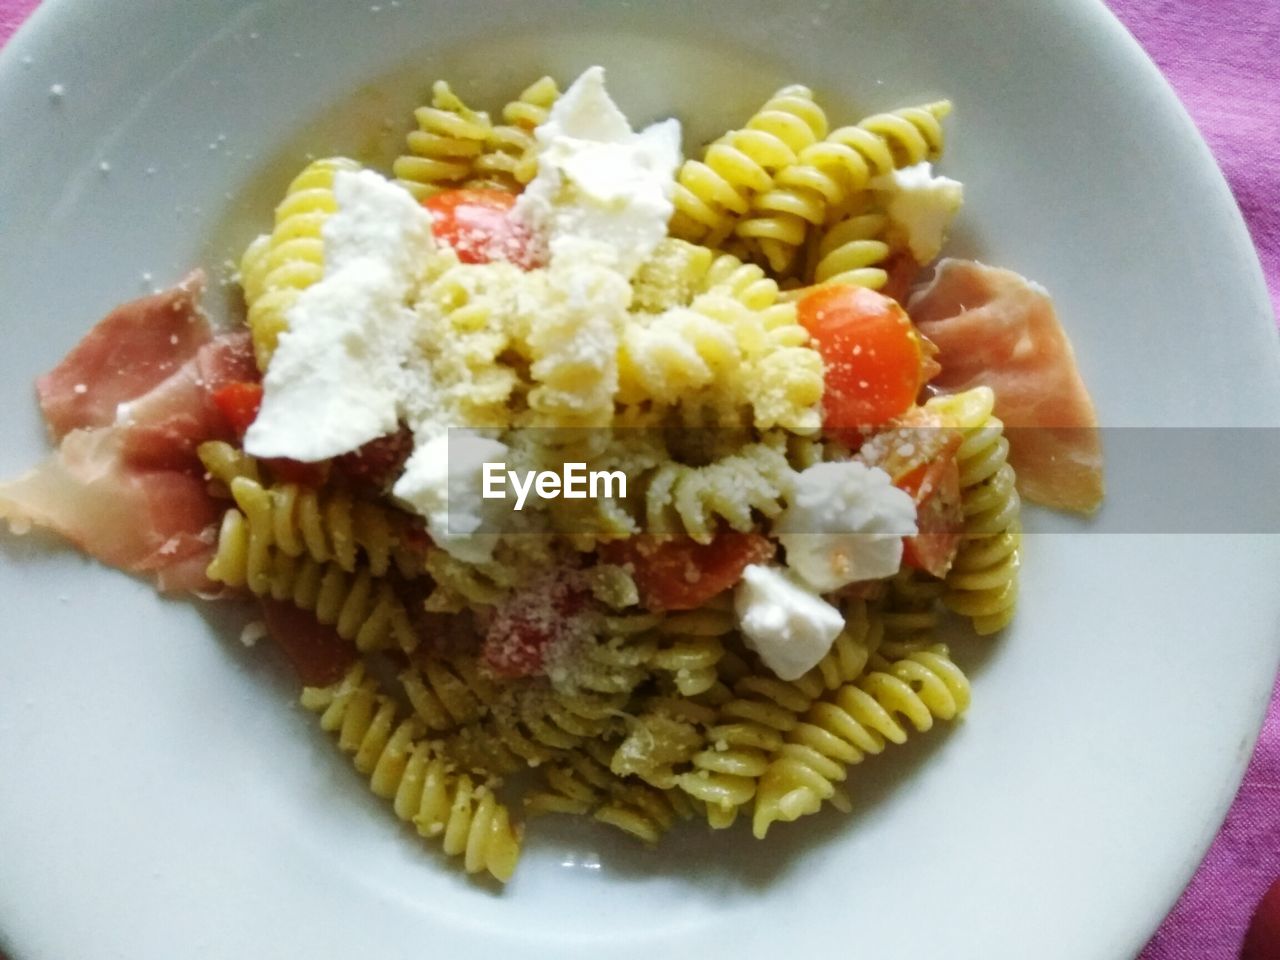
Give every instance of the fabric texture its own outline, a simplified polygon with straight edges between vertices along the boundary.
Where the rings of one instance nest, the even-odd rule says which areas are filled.
[[[1246,219],[1260,257],[1275,312],[1280,315],[1280,56],[1280,3],[1273,0],[1108,0],[1111,8],[1157,63],[1178,93],[1217,158]],[[1141,960],[1236,960],[1251,913],[1267,886],[1280,874],[1280,682],[1272,696],[1271,709],[1242,786],[1221,831],[1188,888],[1141,955]],[[39,0],[0,0],[0,45],[22,24]]]

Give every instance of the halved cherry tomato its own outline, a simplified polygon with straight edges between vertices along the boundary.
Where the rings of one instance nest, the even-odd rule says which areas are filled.
[[[263,388],[261,383],[246,381],[233,381],[213,391],[212,400],[237,436],[242,438],[258,415],[263,396]]]
[[[551,577],[514,594],[496,609],[487,629],[481,652],[482,659],[496,676],[511,679],[533,676],[542,672],[548,647],[572,629],[572,620],[586,606],[587,594],[574,583],[572,577]]]
[[[940,578],[948,574],[962,537],[963,516],[958,464],[952,455],[923,465],[896,485],[912,495],[917,507],[917,535],[904,538],[903,564],[921,570]]]
[[[938,416],[920,407],[913,407],[888,429],[876,434],[861,446],[859,458],[886,471],[895,485],[912,496],[917,508],[917,535],[904,538],[904,564],[942,578],[948,571],[960,542],[963,525],[963,515],[956,453],[963,439],[959,431],[950,427]]]
[[[496,260],[508,261],[526,270],[538,266],[530,233],[524,225],[513,217],[511,212],[516,200],[515,195],[501,190],[483,189],[456,189],[435,194],[423,201],[433,218],[433,232],[436,238],[452,247],[463,263],[487,263]]]
[[[775,544],[759,534],[727,531],[719,534],[708,544],[700,544],[689,538],[661,539],[644,535],[604,545],[600,552],[602,560],[627,567],[631,570],[644,606],[654,611],[695,609],[713,597],[738,583],[747,565],[766,562],[775,554]]]
[[[357,657],[353,646],[339,637],[334,627],[320,624],[313,612],[301,610],[290,603],[267,599],[262,601],[262,609],[268,634],[279,647],[293,666],[303,684],[309,686],[326,686],[339,680]]]
[[[883,425],[911,408],[922,383],[922,342],[905,311],[896,301],[866,288],[840,284],[816,288],[797,302],[797,319],[812,336],[825,364],[824,427],[829,431],[846,431]]]

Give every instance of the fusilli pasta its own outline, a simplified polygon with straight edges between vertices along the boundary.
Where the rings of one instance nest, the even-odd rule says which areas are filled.
[[[969,684],[942,645],[913,653],[893,663],[876,658],[869,673],[816,702],[801,722],[793,725],[785,734],[786,741],[761,777],[753,815],[753,833],[763,839],[771,823],[791,820],[816,812],[824,801],[842,802],[837,786],[845,780],[847,766],[860,762],[867,754],[879,754],[887,742],[904,743],[908,733],[900,721],[905,720],[919,732],[929,731],[935,719],[951,720],[963,713],[969,703]]]
[[[1020,504],[1013,467],[1008,463],[1008,441],[1003,435],[1003,423],[993,415],[995,395],[988,387],[977,387],[960,394],[932,398],[925,408],[945,416],[965,433],[958,454],[964,518],[964,534],[962,544],[946,580],[943,602],[953,611],[971,619],[976,632],[984,636],[999,631],[1011,621],[1016,606],[1021,546]]]
[[[475,160],[473,178],[467,185],[516,190],[531,181],[536,172],[536,142],[532,132],[544,121],[560,93],[555,81],[550,76],[544,76],[523,90],[517,98],[502,109],[503,124],[491,127],[486,138],[483,151]]]
[[[334,626],[341,638],[353,641],[359,650],[368,651],[397,647],[409,653],[419,645],[419,639],[405,608],[388,579],[373,577],[367,566],[360,565],[351,573],[332,562],[322,563],[308,556],[294,557],[273,546],[264,536],[255,538],[252,525],[238,509],[227,510],[219,531],[216,551],[206,573],[210,580],[235,588],[245,588],[255,595],[290,602],[300,609],[313,612],[320,623]]]
[[[674,200],[676,212],[671,224],[672,236],[714,248],[732,233],[737,221],[749,211],[751,197],[770,188],[775,173],[796,159],[796,148],[814,140],[816,128],[825,130],[825,117],[818,123],[820,112],[806,87],[792,86],[780,89],[743,128],[727,133],[709,146],[701,160],[686,160],[679,170]]]
[[[266,370],[279,336],[288,327],[287,314],[301,291],[320,280],[324,270],[323,225],[337,208],[332,189],[335,173],[344,170],[357,170],[359,165],[345,158],[327,158],[313,161],[290,184],[275,212],[275,224],[271,234],[258,237],[247,249],[240,266],[241,281],[248,310],[247,321],[252,335],[259,369]]]
[[[308,709],[319,713],[321,729],[337,734],[339,749],[352,754],[356,770],[369,776],[373,793],[390,801],[398,818],[413,824],[422,837],[440,837],[445,854],[462,857],[467,873],[486,872],[503,882],[512,876],[519,857],[522,830],[511,822],[506,808],[496,798],[490,785],[475,782],[468,774],[458,774],[420,737],[421,730],[414,719],[400,720],[394,700],[379,691],[375,682],[358,662],[339,682],[330,687],[304,689],[301,702]]]
[[[392,169],[397,181],[419,199],[423,199],[443,189],[460,185],[471,177],[492,133],[492,124],[486,114],[470,110],[444,81],[437,81],[433,86],[431,103],[415,110],[416,129],[408,134],[406,140],[407,152],[396,159]]]

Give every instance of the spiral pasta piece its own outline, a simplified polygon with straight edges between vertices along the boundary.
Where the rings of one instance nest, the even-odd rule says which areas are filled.
[[[676,778],[679,788],[703,805],[710,825],[717,829],[731,826],[740,810],[749,804],[754,797],[759,779],[767,771],[772,756],[782,748],[784,734],[799,724],[799,718],[824,690],[819,674],[811,673],[795,681],[782,681],[769,674],[752,672],[743,661],[728,661],[728,675],[739,674],[729,685],[730,695],[718,705],[716,722],[706,729],[706,747],[691,758],[691,770]]]
[[[515,278],[521,273],[515,265],[501,261],[484,264],[461,264],[453,250],[441,250],[428,263],[426,285],[416,307],[419,325],[417,342],[431,371],[433,387],[432,399],[449,411],[451,423],[458,426],[503,428],[511,425],[510,405],[521,381],[517,372],[499,359],[512,345]]]
[[[491,560],[483,563],[470,563],[459,559],[440,548],[428,548],[424,564],[435,585],[426,602],[427,612],[457,613],[470,609],[496,606],[511,592],[530,580],[552,560],[549,545],[540,537],[516,535],[500,539]]]
[[[758,429],[780,428],[809,433],[820,427],[820,405],[823,389],[823,368],[820,355],[809,347],[809,333],[797,322],[794,304],[778,302],[778,287],[758,269],[724,253],[712,261],[688,286],[697,293],[688,306],[673,306],[658,314],[634,314],[622,332],[618,358],[618,401],[634,409],[644,403],[659,409],[681,407],[686,423],[695,418],[708,425],[725,426],[740,422],[743,410]]]
[[[478,659],[472,656],[424,656],[418,655],[399,673],[399,680],[414,713],[427,730],[438,732],[447,731],[478,720],[498,701],[500,694],[499,686],[481,672]]]
[[[884,215],[875,213],[853,215],[837,223],[825,231],[818,240],[815,250],[812,280],[815,284],[837,283],[854,285],[879,290],[887,283],[888,274],[883,265],[890,255],[890,247],[884,238],[888,221]]]
[[[871,657],[880,650],[886,630],[885,618],[879,611],[873,610],[865,600],[855,599],[841,604],[841,610],[845,624],[829,651],[809,674],[817,676],[826,690],[831,691],[854,681],[863,674]]]
[[[805,237],[804,214],[813,212],[797,208],[795,204],[763,205],[761,198],[774,195],[776,191],[770,190],[753,198],[751,215],[740,221],[734,230],[737,235],[757,244],[765,260],[776,274],[788,273]],[[826,136],[828,127],[825,115],[820,107],[814,102],[812,93],[804,87],[787,87],[779,91],[748,123],[748,129],[766,130],[784,142],[798,158],[806,149]]]
[[[939,605],[944,589],[943,582],[914,570],[903,570],[890,581],[878,615],[883,624],[884,640],[877,653],[889,659],[897,659],[934,644],[934,637],[940,621]]]
[[[658,789],[633,777],[619,777],[608,768],[608,746],[597,741],[587,751],[579,752],[547,768],[543,773],[543,786],[525,797],[526,811],[531,814],[566,813],[591,816],[649,844],[655,843],[677,819],[689,818],[693,810],[678,791]]]
[[[500,774],[512,773],[527,767],[538,767],[563,756],[587,742],[610,735],[621,728],[621,714],[627,696],[580,691],[569,693],[555,690],[542,681],[508,687],[503,696],[489,706],[489,715],[480,721],[461,728],[446,740],[445,750],[451,756],[470,768]]]
[[[521,421],[523,426],[546,428],[597,428],[612,425],[618,381],[618,342],[628,320],[627,309],[632,295],[629,282],[614,270],[597,263],[582,260],[571,270],[548,269],[540,297],[526,297],[521,301],[537,308],[521,310],[517,348],[526,355],[531,386],[526,397],[528,413]]]
[[[672,236],[714,248],[731,234],[738,220],[749,212],[751,196],[769,189],[775,173],[796,159],[796,149],[813,140],[815,129],[825,130],[825,120],[807,88],[792,86],[780,89],[741,129],[728,132],[710,145],[701,160],[687,159],[678,170],[674,201],[676,212],[670,227]]]
[[[872,115],[860,121],[857,127],[879,137],[891,154],[893,168],[911,166],[928,160],[935,161],[941,157],[945,146],[944,133],[940,121],[951,113],[951,103],[947,99]]]
[[[431,104],[417,108],[414,113],[417,129],[408,134],[406,140],[407,152],[395,159],[392,170],[396,180],[418,199],[422,200],[442,190],[460,186],[471,176],[492,132],[492,125],[487,114],[470,110],[443,80],[433,84]]]
[[[487,784],[474,782],[467,774],[456,775],[442,757],[436,754],[428,743],[420,739],[421,729],[415,719],[398,720],[396,703],[380,691],[359,662],[339,682],[329,687],[303,689],[302,705],[320,714],[320,727],[337,735],[339,749],[352,755],[355,768],[369,777],[373,793],[390,801],[398,818],[413,824],[422,837],[440,837],[445,854],[462,857],[467,873],[487,872],[501,882],[511,878],[518,860],[522,833]]]
[[[667,236],[659,243],[651,255],[638,269],[631,282],[633,291],[631,309],[642,313],[661,313],[671,308],[689,305],[698,291],[699,293],[717,255],[709,248]]]
[[[692,308],[676,307],[658,314],[634,316],[623,330],[618,354],[619,402],[632,405],[647,401],[662,406],[672,406],[685,396],[707,388],[714,390],[717,381],[731,380],[740,369],[742,359],[733,327],[704,312]]]
[[[231,480],[229,487],[232,497],[248,521],[253,552],[275,548],[292,557],[306,556],[320,563],[332,562],[348,573],[356,572],[358,563],[364,561],[373,577],[387,575],[401,543],[400,533],[405,521],[395,512],[374,501],[354,497],[346,491],[320,491],[293,483],[277,484],[267,487],[247,476],[238,476]],[[412,562],[405,557],[398,566],[405,577],[415,575]]]
[[[339,171],[360,169],[358,164],[346,158],[324,158],[311,163],[291,182],[275,212],[272,234],[260,236],[252,242],[242,258],[240,270],[247,310],[247,321],[252,337],[259,369],[266,370],[279,336],[288,326],[287,315],[301,291],[319,281],[323,277],[325,259],[322,232],[324,224],[338,207],[332,190],[334,178]]]
[[[483,150],[476,159],[473,168],[473,178],[467,186],[493,187],[517,192],[535,177],[537,166],[537,145],[532,132],[546,120],[560,93],[555,81],[549,76],[544,76],[526,88],[502,110],[503,124],[491,126],[485,140]]]
[[[958,455],[964,527],[960,548],[945,581],[944,604],[953,611],[970,618],[978,635],[990,635],[1009,625],[1016,608],[1021,546],[1020,502],[1013,468],[1008,462],[1008,441],[1003,434],[1003,423],[993,415],[995,395],[988,387],[977,387],[963,393],[931,398],[925,408],[946,417],[964,433]]]
[[[225,488],[223,495],[230,497],[230,483],[241,476],[257,482],[261,482],[260,471],[256,460],[240,449],[224,441],[206,441],[197,447],[197,455],[205,469],[209,479],[221,485],[220,491]]]
[[[411,653],[420,642],[405,608],[387,579],[374,577],[367,566],[360,563],[352,573],[333,562],[320,562],[309,556],[292,556],[275,547],[266,537],[254,536],[254,527],[238,509],[230,509],[224,515],[214,556],[207,569],[208,578],[231,587],[247,589],[255,595],[290,602],[300,609],[313,612],[321,624],[334,626],[339,635],[363,651],[396,648]]]
[[[761,777],[753,814],[753,833],[763,840],[772,822],[789,821],[817,811],[825,800],[845,805],[838,787],[845,779],[848,766],[861,762],[867,755],[881,753],[887,743],[905,743],[908,725],[920,733],[931,729],[935,719],[953,720],[964,712],[969,702],[969,683],[958,667],[950,659],[946,646],[938,645],[891,663],[876,657],[871,672],[814,703],[802,722],[797,723],[785,734],[786,741]]]
[[[756,511],[768,518],[778,516],[794,485],[795,475],[786,458],[783,438],[767,438],[743,448],[740,452],[699,468],[672,462],[659,467],[643,480],[647,531],[656,534],[686,533],[699,543],[708,543],[714,537],[718,520],[736,531],[748,532],[754,528]]]
[[[717,667],[725,652],[722,640],[736,630],[736,619],[726,595],[723,600],[713,600],[699,610],[664,615],[654,632],[656,647],[649,662],[654,672],[669,679],[672,686],[683,696],[691,697],[709,690],[717,680]]]
[[[614,750],[609,761],[610,770],[617,776],[636,776],[650,785],[664,790],[676,787],[679,774],[703,746],[702,726],[714,724],[716,714],[715,709],[684,697],[655,697],[648,700],[640,711],[628,721],[627,734]]]
[[[552,664],[551,679],[557,688],[571,693],[581,691],[610,695],[629,694],[649,679],[654,655],[658,648],[654,635],[655,627],[661,622],[661,615],[648,613],[615,613],[601,617],[592,630],[595,639],[572,650],[568,670]]]
[[[731,297],[749,309],[763,311],[775,305],[779,298],[779,287],[777,281],[769,277],[759,265],[748,263],[730,253],[722,252],[715,255],[702,280],[697,293],[720,293]]]
[[[772,246],[762,248],[772,269],[781,273],[789,270],[797,252],[812,232],[846,215],[846,207],[863,192],[874,177],[941,155],[945,140],[940,122],[950,111],[950,101],[940,101],[869,116],[854,126],[842,127],[800,151],[796,161],[777,172],[773,187],[754,196],[751,216],[737,227],[739,234],[767,237]],[[868,241],[867,226],[849,229],[838,241],[829,240],[828,253],[855,240]],[[844,251],[845,264],[868,259],[874,248],[860,247]],[[870,268],[868,262],[836,270],[833,262],[827,274]],[[883,253],[869,262],[874,263],[884,259]]]

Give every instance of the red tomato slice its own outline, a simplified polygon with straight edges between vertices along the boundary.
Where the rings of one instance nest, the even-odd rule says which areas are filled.
[[[268,599],[261,601],[267,632],[293,666],[303,684],[309,686],[327,686],[339,680],[356,659],[356,652],[351,644],[341,639],[333,627],[321,625],[312,612],[301,610],[289,603]]]
[[[904,538],[904,564],[942,578],[948,572],[960,542],[963,525],[963,516],[956,454],[963,438],[959,431],[949,427],[937,416],[919,407],[913,407],[890,427],[863,443],[858,458],[886,471],[896,486],[912,495],[917,507],[918,535]]]
[[[645,607],[654,611],[695,609],[738,582],[747,565],[766,562],[774,555],[776,546],[759,534],[729,531],[718,534],[710,544],[700,544],[687,537],[663,540],[645,535],[605,545],[600,552],[602,560],[627,567],[631,570]]]
[[[869,289],[847,285],[832,285],[817,288],[798,301],[797,318],[813,338],[825,364],[824,428],[845,431],[884,425],[910,409],[922,384],[922,343],[904,309],[895,301]]]
[[[556,578],[517,592],[496,609],[487,629],[481,652],[483,660],[497,677],[513,679],[535,676],[543,671],[547,652],[554,642],[567,634],[572,628],[572,620],[585,606],[587,595],[568,579]]]
[[[510,214],[517,196],[500,190],[458,189],[435,194],[423,201],[433,218],[433,232],[436,238],[452,247],[462,262],[474,264],[505,260],[527,270],[539,265],[533,249],[532,238],[527,228]]]
[[[941,578],[947,574],[956,555],[962,537],[963,519],[958,463],[951,456],[921,466],[897,485],[912,495],[916,502],[918,535],[904,538],[903,564]]]
[[[238,437],[242,438],[257,416],[262,402],[263,390],[261,383],[244,381],[233,381],[213,391],[212,398],[215,405]]]

